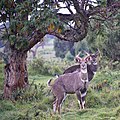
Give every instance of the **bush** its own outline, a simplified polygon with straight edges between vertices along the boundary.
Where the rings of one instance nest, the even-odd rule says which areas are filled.
[[[109,86],[113,87],[115,85],[116,88],[117,86],[114,84],[120,80],[120,71],[112,71],[108,69],[103,69],[105,70],[98,71],[97,73],[91,82],[93,83],[91,84],[96,84],[96,85],[100,83],[104,83],[102,82],[106,81],[106,84]]]
[[[68,52],[65,57],[69,60],[72,61],[74,60],[74,56],[70,54],[72,53]]]
[[[11,102],[4,100],[1,101],[0,99],[0,112],[8,111],[11,110],[15,109],[15,107]]]
[[[29,70],[31,74],[39,74],[39,73],[43,74],[43,73],[44,69],[43,71],[44,67],[43,64],[44,66],[44,61],[41,57],[40,59],[34,59],[29,65]]]
[[[107,99],[107,104],[106,102],[107,107],[112,107],[110,106],[115,107],[116,107],[120,105],[120,92],[118,91],[114,91],[114,90],[109,93],[111,94],[108,94]]]
[[[90,89],[88,92],[87,96],[86,97],[86,104],[87,106],[85,107],[91,108],[95,108],[103,106],[102,105],[102,101],[99,95],[97,94],[99,93],[97,93],[93,90]]]
[[[55,73],[60,74],[61,74],[63,70],[62,71],[62,67],[58,66],[58,63],[53,61],[49,62],[50,61],[44,61],[43,58],[38,58],[40,59],[36,59],[32,61],[32,62],[28,64],[29,72],[29,74],[33,75],[37,74],[46,75],[54,75]]]

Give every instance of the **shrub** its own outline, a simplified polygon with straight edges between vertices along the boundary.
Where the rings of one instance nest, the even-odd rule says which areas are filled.
[[[111,90],[113,91],[109,92],[111,93],[107,95],[107,101],[106,99],[107,102],[106,103],[107,107],[112,107],[110,106],[115,107],[116,107],[120,105],[120,92],[118,91]]]
[[[60,74],[61,74],[63,70],[62,69],[62,65],[61,67],[57,65],[59,64],[58,63],[53,61],[49,62],[50,61],[44,61],[43,58],[38,58],[40,59],[36,59],[32,61],[32,62],[28,64],[29,72],[29,74],[33,75],[37,74],[48,75],[54,75],[55,73]]]
[[[36,74],[34,73],[38,74],[41,73],[42,74],[44,70],[43,71],[44,66],[43,68],[44,62],[42,58],[38,59],[34,59],[29,65],[29,69],[30,73]]]
[[[11,102],[4,100],[1,101],[0,99],[0,112],[8,111],[11,110],[15,109],[15,107]]]
[[[101,107],[102,103],[102,101],[99,95],[93,90],[89,89],[88,93],[86,97],[86,104],[87,106],[86,107],[90,108],[94,108]]]
[[[72,61],[74,60],[74,56],[69,52],[68,52],[65,57],[69,60]]]
[[[45,86],[40,84],[38,85],[37,85],[33,83],[29,86],[30,87],[21,90],[17,90],[13,95],[13,96],[15,99],[16,100],[20,101],[21,103],[26,102],[35,101],[43,99],[44,95],[45,95],[45,91],[44,90]]]

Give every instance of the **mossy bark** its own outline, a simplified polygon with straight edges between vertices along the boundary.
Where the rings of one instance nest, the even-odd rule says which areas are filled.
[[[9,63],[5,65],[4,70],[5,79],[4,84],[4,98],[7,99],[11,99],[12,97],[12,93],[16,91],[18,89],[22,89],[26,87],[29,83],[28,82],[28,76],[27,65],[26,61],[27,57],[27,51],[26,53],[19,51],[15,50],[10,53],[12,53],[9,58]]]

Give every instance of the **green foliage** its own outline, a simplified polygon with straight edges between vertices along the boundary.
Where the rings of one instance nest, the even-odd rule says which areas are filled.
[[[105,41],[105,46],[104,51],[106,55],[110,58],[115,61],[119,61],[120,59],[120,55],[119,57],[120,54],[120,50],[119,52],[120,46],[119,48],[120,44],[120,41],[119,43],[120,39],[120,31],[114,31],[116,32],[110,31],[109,35],[108,33],[108,38],[106,42]]]
[[[114,106],[112,107],[116,107],[119,106],[120,102],[120,93],[118,88],[118,91],[114,92],[115,91],[111,91],[109,95],[107,97],[107,102],[106,103],[107,107]],[[113,94],[114,94],[114,95],[113,96]]]
[[[75,49],[75,53],[78,54],[80,50],[81,51],[85,51],[83,50],[88,51],[89,49],[88,44],[86,39],[83,40],[79,42],[75,43],[74,47]]]
[[[15,106],[13,104],[6,100],[0,100],[0,110],[1,112],[13,110],[15,109]]]
[[[92,81],[95,85],[97,83],[101,83],[105,81],[106,81],[108,85],[114,85],[115,82],[119,80],[120,76],[120,75],[119,71],[112,71],[108,69],[104,69],[104,70],[97,72],[97,76],[96,74]],[[117,85],[117,87],[118,87],[118,86]]]
[[[65,57],[66,59],[67,57],[67,60],[73,61],[74,60],[74,56],[70,54],[72,53],[68,52]]]
[[[32,72],[34,71],[38,73],[41,73],[42,74],[44,70],[43,69],[44,61],[41,57],[40,59],[36,59],[32,61],[29,65],[30,67],[28,68],[33,70],[28,70]]]
[[[55,63],[51,61],[51,62],[44,61],[44,59],[42,58],[38,58],[40,59],[36,59],[32,61],[29,65],[29,70],[30,72],[28,73],[32,74],[36,75],[35,74],[50,75],[54,75],[55,73],[60,74],[62,73],[62,65],[61,67],[57,65],[59,64],[55,64]]]
[[[119,41],[119,33],[120,33],[119,29],[113,29],[112,31],[112,27],[110,30],[110,26],[107,21],[103,23],[99,23],[101,22],[99,21],[98,20],[96,24],[96,20],[92,21],[91,22],[91,28],[89,28],[89,31],[86,39],[89,45],[89,48],[93,50],[95,50],[97,48],[100,50],[102,57],[107,57],[109,60],[118,61],[120,60],[119,55],[120,54],[119,51],[119,45],[120,47],[119,43],[120,39]],[[115,15],[118,17],[119,15],[120,14]],[[111,25],[113,24],[112,22]],[[105,25],[107,24],[108,26]],[[117,25],[117,22],[116,23]]]
[[[19,50],[26,48],[29,44],[29,40],[32,36],[35,31],[41,31],[42,34],[44,34],[49,31],[47,31],[50,24],[54,24],[56,30],[59,26],[60,29],[63,29],[63,26],[56,17],[53,12],[50,5],[51,1],[50,0],[41,2],[40,0],[33,1],[29,0],[20,1],[19,3],[19,0],[13,1],[15,0],[1,0],[0,5],[1,14],[0,17],[0,22],[3,22],[5,27],[4,31],[1,37],[2,37],[2,39],[9,41],[10,45],[11,43],[12,48]],[[7,23],[9,23],[8,27],[7,24]]]
[[[56,57],[59,57],[63,59],[64,57],[65,59],[65,55],[67,54],[67,52],[71,50],[74,44],[73,42],[64,41],[56,40],[54,42],[54,48]]]
[[[97,95],[99,94],[92,90],[89,90],[88,93],[86,100],[86,107],[91,108],[97,108],[102,107],[102,101],[100,97],[100,96]]]
[[[21,90],[17,90],[17,93],[16,91],[14,95],[13,95],[16,101],[17,100],[21,102],[21,103],[26,102],[35,101],[43,99],[43,97],[45,94],[44,90],[45,86],[40,84],[38,85],[37,85],[32,82],[28,88],[26,89]]]

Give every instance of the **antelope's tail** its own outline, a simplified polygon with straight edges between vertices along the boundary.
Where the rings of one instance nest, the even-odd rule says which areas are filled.
[[[49,79],[47,82],[47,86],[49,87],[53,86],[51,84],[52,79]]]

